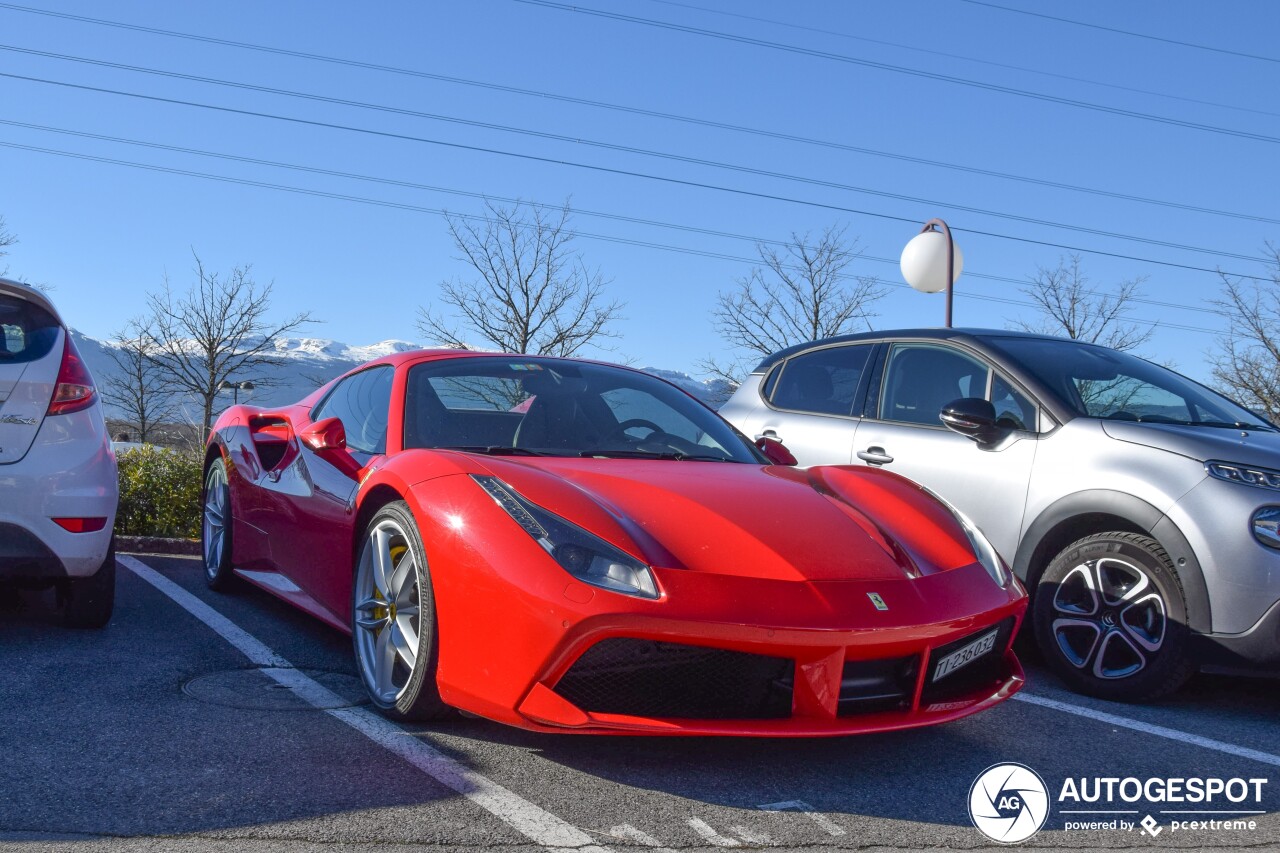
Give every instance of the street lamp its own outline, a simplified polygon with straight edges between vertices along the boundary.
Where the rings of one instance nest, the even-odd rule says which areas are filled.
[[[216,391],[221,392],[228,390],[233,390],[233,405],[238,405],[238,397],[239,391],[243,390],[249,392],[253,391],[255,387],[254,382],[247,380],[240,382],[232,382],[224,379],[218,383]]]
[[[946,328],[952,327],[953,300],[953,286],[963,270],[963,254],[954,241],[947,223],[940,219],[931,219],[917,236],[908,242],[901,255],[900,264],[903,275],[912,288],[929,294],[946,290]]]

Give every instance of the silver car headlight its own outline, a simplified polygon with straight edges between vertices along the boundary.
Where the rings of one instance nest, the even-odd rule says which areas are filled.
[[[616,592],[656,600],[659,595],[651,569],[599,537],[529,501],[496,477],[471,475],[477,484],[483,489],[568,573],[585,583]]]
[[[1280,471],[1266,468],[1216,460],[1210,460],[1205,463],[1205,470],[1211,476],[1221,480],[1276,490],[1280,490]]]

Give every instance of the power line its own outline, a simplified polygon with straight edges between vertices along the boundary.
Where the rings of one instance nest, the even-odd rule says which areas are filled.
[[[1275,117],[1280,116],[1277,112],[1195,98],[1133,87],[1105,81],[1058,73],[921,47],[790,22],[722,10],[671,0],[648,0],[654,3],[793,29],[884,46],[994,67],[1138,94],[1169,99],[1193,104]],[[1007,11],[1023,11],[1011,9]]]
[[[456,214],[440,209],[405,203],[213,174],[61,150],[0,141],[2,147],[169,174],[337,200],[388,208],[444,216],[455,216],[468,220],[491,222],[492,218],[474,214]],[[758,260],[725,254],[609,235],[595,234],[574,230],[574,235],[588,239],[719,259],[756,264]],[[1217,333],[1204,327],[1175,324],[1137,318],[1126,317],[1125,321],[1156,327],[1210,334]],[[1033,303],[997,296],[958,292],[958,298],[1030,307],[1036,307]],[[909,289],[909,285],[893,282],[881,282],[894,288]]]
[[[513,94],[632,114],[878,157],[1087,194],[1205,214],[1280,225],[1280,219],[1235,212],[1147,197],[918,157],[782,132],[619,104],[517,87],[350,59],[175,31],[22,6],[8,3],[0,3],[1,8],[87,23],[319,62],[328,63]],[[782,24],[778,22],[704,8],[708,12]],[[701,7],[661,0],[651,0],[694,9]],[[1247,108],[1196,101],[1202,103],[1233,109]],[[1255,111],[1269,115],[1280,115],[1263,111]],[[987,61],[969,58],[977,63]],[[986,63],[1012,68],[998,63]],[[1099,85],[1112,85],[1095,81]]]
[[[1244,58],[1280,64],[1280,59],[1223,48],[1156,36],[1149,34],[1131,31],[1088,22],[1080,21],[1001,5],[980,0],[962,0],[969,3],[1011,13],[1015,13],[1093,29],[1111,32],[1137,38]]]
[[[788,203],[899,222],[918,224],[918,219],[757,191],[567,160],[405,134],[190,101],[0,72],[0,77],[165,103],[181,105],[233,114],[277,120],[307,126],[320,127],[480,153],[484,153],[672,184],[735,194],[741,196]],[[1180,269],[1218,274],[1223,270],[1069,245],[1055,242],[970,228],[954,228],[953,231],[1081,253],[1149,263]],[[1241,278],[1261,281],[1270,279],[1239,273],[1228,273]]]
[[[1197,253],[1248,261],[1258,260],[1255,256],[1059,222],[983,208],[764,169],[574,136],[386,105],[227,80],[1,44],[0,50],[199,83],[430,120],[538,138],[722,170],[748,174],[912,203],[932,208],[942,208],[1057,229]]]
[[[437,186],[402,180],[302,165],[160,143],[35,124],[13,120],[0,119],[0,124],[45,132],[243,163],[424,191],[513,204],[525,204],[538,209],[558,209],[553,205],[478,192]],[[573,214],[720,238],[784,247],[790,244],[786,241],[599,211],[574,207]],[[1137,297],[1130,297],[1132,302],[1227,317],[1225,312],[1203,306]],[[967,277],[1025,286],[1029,284],[1028,280],[990,274],[968,270]],[[898,260],[859,253],[853,253],[856,258],[897,266]],[[1113,296],[1109,291],[1087,290],[1090,295]],[[714,254],[714,256],[750,262],[750,259]]]
[[[663,29],[871,68],[1052,103],[1201,131],[1276,144],[1280,143],[1280,137],[1201,123],[1026,90],[871,60],[779,42],[760,39],[653,19],[627,15],[586,7],[543,0],[512,0],[519,3]]]

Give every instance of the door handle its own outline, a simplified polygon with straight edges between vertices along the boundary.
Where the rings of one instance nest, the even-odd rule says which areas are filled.
[[[875,466],[892,463],[894,458],[886,453],[883,447],[873,445],[864,450],[857,452],[857,457],[870,465]]]
[[[770,428],[771,429],[766,429],[761,433],[753,437],[757,441],[763,438],[767,438],[776,441],[781,442],[782,440],[774,430]]]

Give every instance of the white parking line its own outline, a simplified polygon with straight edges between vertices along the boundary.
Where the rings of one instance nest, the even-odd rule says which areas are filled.
[[[1014,695],[1012,699],[1132,730],[1275,766],[1280,766],[1280,756],[1158,725],[1144,722],[1082,706],[1056,700],[1023,691]]]
[[[497,817],[534,842],[550,850],[583,853],[610,853],[609,849],[598,845],[583,831],[460,763],[378,715],[362,708],[333,708],[341,700],[320,684],[292,667],[289,662],[186,590],[133,557],[121,554],[116,560],[200,620],[257,665],[268,668],[265,673],[329,715],[345,723],[441,783]]]
[[[726,848],[741,847],[741,842],[734,838],[721,835],[712,827],[700,818],[692,817],[687,822],[688,826],[703,839],[714,846]]]
[[[612,837],[636,842],[652,849],[652,853],[676,853],[669,848],[664,847],[657,839],[638,829],[628,824],[622,824],[611,829],[609,833]]]

